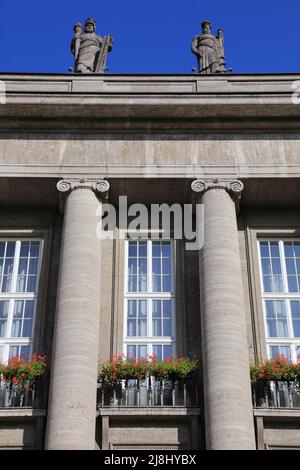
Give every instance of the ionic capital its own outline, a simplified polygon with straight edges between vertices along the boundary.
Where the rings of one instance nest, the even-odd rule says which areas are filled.
[[[240,199],[244,186],[240,180],[236,179],[229,179],[223,178],[225,179],[198,179],[194,180],[191,184],[191,189],[200,195],[211,189],[218,189],[227,191],[236,201]]]
[[[57,190],[63,193],[68,193],[74,190],[83,189],[88,189],[93,191],[97,193],[101,193],[102,197],[105,198],[107,197],[110,186],[109,182],[103,179],[93,178],[69,178],[60,180],[57,184]]]

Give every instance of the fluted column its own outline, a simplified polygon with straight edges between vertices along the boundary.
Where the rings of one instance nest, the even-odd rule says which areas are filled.
[[[57,189],[66,194],[58,292],[50,386],[50,393],[47,424],[46,449],[95,449],[96,390],[99,331],[100,287],[100,241],[96,235],[97,216],[96,212],[101,202],[96,194],[103,196],[109,188],[108,181],[93,179],[70,179],[58,181]]]
[[[255,449],[254,425],[252,409],[245,311],[236,217],[236,208],[243,186],[242,182],[235,180],[220,181],[216,180],[195,180],[192,184],[192,188],[199,196],[199,200],[204,206],[204,244],[200,256],[200,283],[203,371],[206,443],[208,449]]]

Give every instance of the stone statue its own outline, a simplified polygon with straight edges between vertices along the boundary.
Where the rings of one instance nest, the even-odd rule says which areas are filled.
[[[104,73],[106,69],[105,66],[108,52],[112,51],[112,44],[113,40],[110,34],[109,36],[102,37],[96,34],[96,29],[95,20],[89,17],[85,22],[83,34],[82,32],[82,27],[80,23],[74,24],[74,35],[71,44],[71,52],[73,53],[75,60],[75,73]]]
[[[195,36],[192,42],[192,52],[196,55],[198,63],[198,71],[200,74],[204,74],[225,73],[231,70],[225,67],[224,46],[224,37],[223,30],[219,29],[216,37],[211,34],[211,24],[208,20],[201,23],[202,30],[202,34]]]

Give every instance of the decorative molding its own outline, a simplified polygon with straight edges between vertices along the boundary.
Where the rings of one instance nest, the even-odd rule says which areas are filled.
[[[235,179],[230,178],[216,179],[198,179],[194,180],[191,184],[191,189],[195,192],[201,194],[211,189],[219,189],[226,190],[235,200],[239,200],[242,192],[244,188],[242,181]]]
[[[68,179],[64,179],[60,180],[57,184],[57,188],[59,192],[66,193],[70,192],[78,189],[88,189],[92,190],[96,192],[102,193],[103,198],[107,198],[110,186],[109,182],[103,179],[93,178],[72,178]]]

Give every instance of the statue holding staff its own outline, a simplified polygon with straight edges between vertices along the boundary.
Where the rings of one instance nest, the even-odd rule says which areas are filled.
[[[110,34],[109,36],[102,37],[96,34],[96,29],[95,20],[89,17],[85,22],[84,29],[84,33],[80,32],[83,30],[79,22],[74,27],[74,35],[71,44],[71,50],[75,59],[75,73],[105,73],[105,66],[108,52],[112,51],[112,44],[113,40]]]
[[[198,63],[198,73],[203,74],[207,74],[224,73],[230,71],[224,66],[226,65],[224,55],[224,37],[223,30],[219,29],[217,37],[211,34],[211,24],[208,20],[201,23],[202,30],[202,34],[194,37],[192,43],[192,52],[196,55]]]

